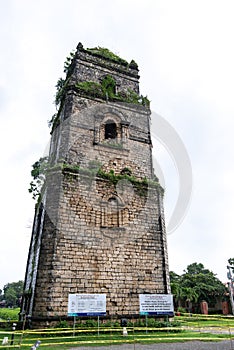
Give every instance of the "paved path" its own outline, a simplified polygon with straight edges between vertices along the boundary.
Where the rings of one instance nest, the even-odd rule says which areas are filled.
[[[209,342],[193,341],[181,343],[174,343],[140,344],[133,344],[119,345],[115,345],[95,347],[79,347],[68,349],[71,350],[234,350],[234,340],[230,340],[226,341],[214,342]]]

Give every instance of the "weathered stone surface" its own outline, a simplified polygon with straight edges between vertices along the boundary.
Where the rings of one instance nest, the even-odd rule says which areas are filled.
[[[161,187],[153,182],[154,176],[152,161],[150,131],[150,111],[146,107],[124,103],[110,103],[82,97],[74,92],[68,92],[60,113],[60,125],[54,129],[51,140],[50,156],[51,168],[47,175],[42,203],[36,211],[26,274],[25,289],[28,293],[23,302],[23,311],[32,315],[34,325],[50,320],[54,317],[66,317],[67,311],[68,293],[107,293],[107,315],[135,314],[139,313],[139,293],[170,293],[167,254],[167,248]],[[116,63],[104,61],[82,51],[77,54],[72,77],[73,81],[98,80],[107,73],[113,76],[118,83],[119,89],[139,91],[137,72],[125,70]],[[106,137],[108,123],[114,127],[115,137]]]

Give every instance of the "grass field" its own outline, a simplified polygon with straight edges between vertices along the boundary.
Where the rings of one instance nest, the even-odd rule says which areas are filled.
[[[223,316],[197,315],[193,315],[192,317],[188,315],[186,316],[176,317],[176,319],[180,322],[181,326],[190,327],[194,329],[200,329],[202,330],[204,328],[213,332],[222,331],[234,332],[234,317],[232,316]]]
[[[18,331],[14,331],[14,344],[10,346],[6,346],[0,345],[0,349],[20,349],[24,350],[29,349],[34,344],[37,339],[41,341],[39,349],[43,348],[47,350],[68,349],[74,346],[109,345],[125,343],[142,343],[181,342],[193,340],[212,341],[217,341],[227,339],[234,338],[234,317],[210,316],[195,315],[191,316],[185,315],[175,317],[176,321],[179,321],[180,326],[176,327],[127,327],[128,332],[128,336],[123,336],[121,327],[99,327],[99,331],[97,327],[71,329],[73,328],[58,328],[39,330],[25,330],[24,332]],[[10,344],[13,332],[2,329],[0,332],[1,345],[3,337],[8,337]]]

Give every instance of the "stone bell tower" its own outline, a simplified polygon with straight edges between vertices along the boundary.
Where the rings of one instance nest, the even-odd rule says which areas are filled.
[[[153,171],[152,162],[152,147],[150,131],[150,112],[148,98],[139,95],[139,84],[138,65],[133,61],[127,62],[106,49],[101,48],[85,49],[79,42],[76,52],[68,63],[66,80],[60,82],[57,94],[60,106],[52,125],[50,151],[46,178],[36,210],[26,272],[24,294],[21,312],[30,315],[33,325],[37,326],[66,317],[68,297],[69,293],[106,293],[107,315],[135,315],[139,313],[139,294],[170,293],[166,237],[163,208],[163,191]]]

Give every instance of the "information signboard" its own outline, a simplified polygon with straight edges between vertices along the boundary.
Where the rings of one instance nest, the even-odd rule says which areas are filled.
[[[68,316],[105,316],[106,314],[106,294],[69,294],[68,301]]]
[[[140,314],[143,315],[172,316],[170,317],[174,316],[173,295],[169,294],[140,294],[139,296],[140,310]]]

